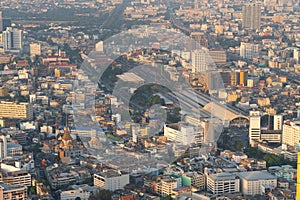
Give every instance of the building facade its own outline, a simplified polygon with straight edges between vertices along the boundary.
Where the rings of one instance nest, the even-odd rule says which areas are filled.
[[[124,173],[120,171],[112,170],[107,170],[98,174],[94,174],[94,186],[100,187],[100,188],[108,190],[113,191],[121,189],[125,189],[124,188],[128,183],[129,185],[129,175],[128,173]]]
[[[242,10],[243,19],[242,24],[243,28],[248,29],[254,30],[259,29],[260,29],[261,17],[261,4],[259,3],[251,3],[243,5]]]
[[[12,119],[29,119],[29,120],[33,118],[33,108],[31,104],[25,103],[19,103],[19,104],[12,102],[1,102],[0,105],[0,117]]]
[[[262,194],[264,193],[262,189],[262,187],[270,187],[274,188],[277,187],[277,178],[268,172],[266,171],[253,171],[249,172],[242,172],[238,174],[241,180],[241,191],[243,194],[244,195],[251,195],[253,196],[257,194]]]
[[[229,173],[218,173],[216,174],[211,174],[207,175],[207,190],[211,191],[214,194],[220,195],[226,193],[236,193],[240,191],[240,180],[236,175]]]

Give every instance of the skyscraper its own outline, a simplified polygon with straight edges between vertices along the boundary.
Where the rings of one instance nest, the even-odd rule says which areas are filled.
[[[243,5],[242,9],[243,17],[243,23],[242,21],[243,28],[248,29],[254,30],[259,29],[260,29],[261,13],[261,4],[259,3],[251,3]]]
[[[4,31],[3,32],[3,43],[4,51],[18,52],[22,50],[22,31],[17,29],[14,29],[10,27],[9,27]]]
[[[260,112],[258,111],[250,111],[250,116],[249,133],[249,140],[251,143],[251,140],[260,140],[261,128],[261,119]]]

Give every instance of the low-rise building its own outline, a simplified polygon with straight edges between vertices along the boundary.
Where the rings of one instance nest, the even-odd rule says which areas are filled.
[[[277,187],[277,178],[268,172],[266,171],[252,171],[250,172],[242,172],[238,174],[241,180],[241,190],[244,195],[250,195],[263,194],[262,187]]]
[[[114,191],[120,189],[124,189],[124,188],[128,183],[129,185],[129,175],[130,174],[115,170],[110,169],[112,170],[106,170],[100,173],[98,173],[94,174],[94,186],[97,186],[103,189]]]

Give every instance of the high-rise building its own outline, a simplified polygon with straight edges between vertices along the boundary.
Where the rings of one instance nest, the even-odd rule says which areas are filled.
[[[255,57],[259,56],[259,46],[258,44],[254,44],[250,43],[241,42],[240,47],[240,56],[243,58],[247,59],[251,59]]]
[[[243,28],[253,30],[260,29],[261,15],[261,4],[259,3],[251,3],[243,5],[242,10],[243,16],[243,20],[242,22]]]
[[[32,58],[38,55],[41,55],[41,47],[40,43],[31,43],[30,46],[30,57],[32,57]]]
[[[3,21],[2,12],[0,10],[0,31],[3,31]]]
[[[0,102],[0,117],[12,119],[32,119],[33,117],[33,108],[31,104],[27,103],[19,103],[19,104],[12,102]]]
[[[195,73],[204,72],[208,70],[209,68],[209,56],[208,52],[204,49],[197,49],[199,50],[194,50],[192,53],[192,72]]]
[[[285,144],[292,146],[298,146],[300,139],[300,121],[288,121],[284,122],[283,126],[282,139],[282,143]]]
[[[261,128],[261,116],[259,111],[250,111],[250,115],[249,132],[249,141],[251,142],[253,140],[260,140]]]
[[[9,27],[4,31],[3,32],[3,45],[4,51],[17,52],[21,51],[22,49],[22,31],[11,27]]]
[[[273,125],[273,129],[276,130],[282,130],[282,128],[283,116],[281,115],[274,115],[274,117],[273,122],[274,120]]]

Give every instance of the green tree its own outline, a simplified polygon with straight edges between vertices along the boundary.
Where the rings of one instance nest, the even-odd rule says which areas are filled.
[[[81,200],[81,198],[80,197],[76,197],[75,200]]]
[[[109,190],[101,190],[97,192],[96,196],[97,200],[111,200],[112,194]]]
[[[278,165],[282,165],[283,164],[282,159],[278,156],[274,154],[266,154],[263,159],[267,162],[267,167],[272,166]]]
[[[243,146],[243,142],[240,140],[236,140],[235,143],[235,148],[240,151],[242,150]]]
[[[171,200],[173,199],[169,196],[165,196],[167,197],[161,197],[160,200]]]

